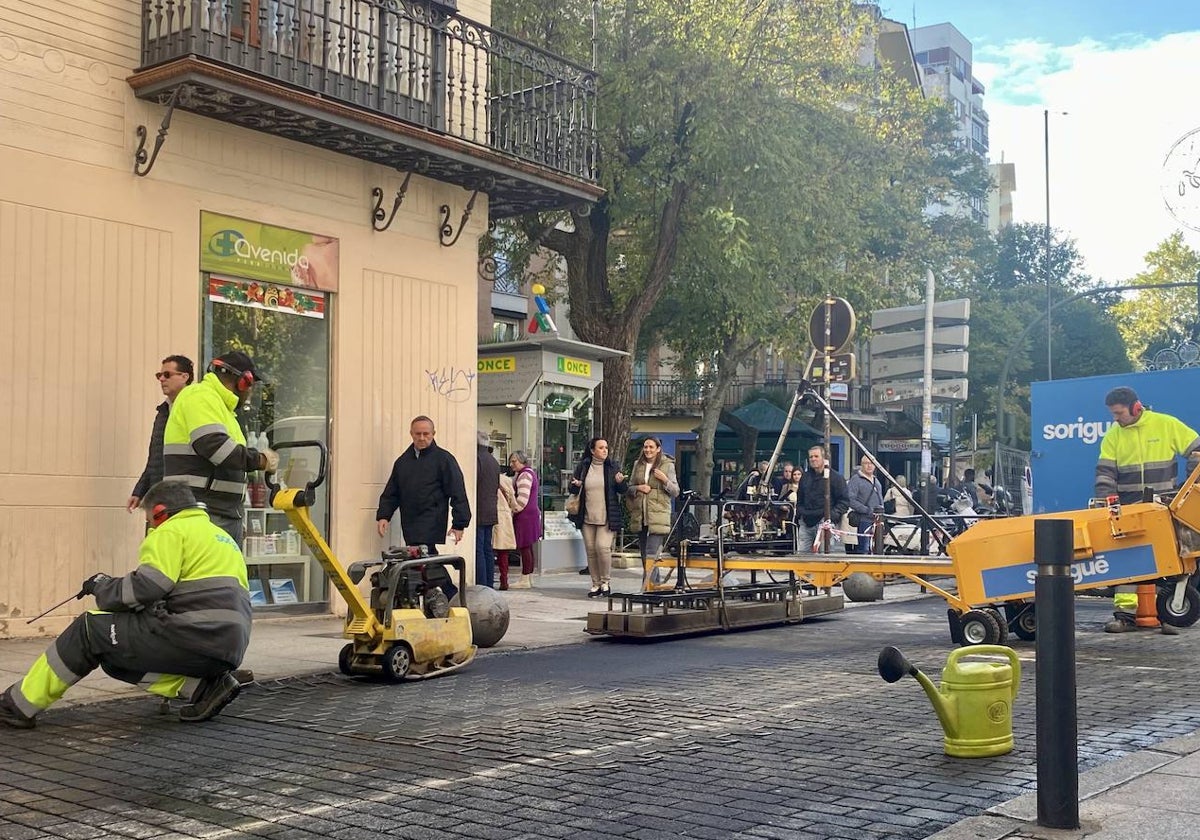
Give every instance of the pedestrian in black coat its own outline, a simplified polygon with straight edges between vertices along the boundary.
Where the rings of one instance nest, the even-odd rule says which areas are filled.
[[[471,522],[471,512],[462,472],[453,455],[437,446],[433,421],[420,415],[411,422],[410,432],[413,442],[394,463],[389,479],[380,497],[376,515],[378,532],[382,536],[386,535],[391,518],[398,509],[401,515],[401,525],[405,543],[411,546],[425,546],[432,551],[439,544],[446,544],[448,535],[456,545]],[[452,512],[449,532],[446,526]]]

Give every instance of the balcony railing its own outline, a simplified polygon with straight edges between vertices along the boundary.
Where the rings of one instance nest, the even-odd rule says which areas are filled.
[[[633,405],[637,411],[673,414],[698,414],[708,398],[708,391],[697,382],[679,379],[634,377],[632,385]],[[725,394],[724,405],[731,408],[742,404],[755,392],[776,389],[791,395],[798,383],[794,381],[754,381],[744,380],[734,382]],[[870,401],[870,388],[862,385],[850,385],[848,400],[831,399],[830,404],[834,409],[858,413],[875,414],[876,410]]]
[[[192,110],[324,146],[317,134],[329,126],[304,107],[345,106],[376,121],[384,117],[594,185],[596,180],[596,73],[463,16],[432,0],[142,0],[142,66],[131,82],[138,88],[136,77],[180,59],[198,60],[201,73],[236,71],[238,79],[255,78],[286,87],[283,98],[301,106],[286,114],[257,100],[250,104],[225,84],[213,104]],[[413,159],[413,149],[393,149],[392,161],[381,138],[360,132],[337,138],[337,151],[402,167]]]

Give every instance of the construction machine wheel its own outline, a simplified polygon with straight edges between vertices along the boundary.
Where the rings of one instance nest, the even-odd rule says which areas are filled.
[[[390,680],[398,682],[403,680],[408,673],[412,664],[412,653],[407,644],[400,642],[391,647],[382,657],[382,667],[384,675]]]
[[[1034,641],[1036,637],[1036,616],[1034,604],[1027,604],[1022,606],[1010,607],[1010,619],[1009,624],[1010,628],[1017,637],[1026,641]]]
[[[991,614],[996,621],[999,635],[998,640],[995,644],[1003,645],[1007,643],[1009,632],[1009,626],[1007,621],[1003,612],[997,608],[993,607],[988,607],[983,609]]]
[[[1180,609],[1175,609],[1172,604],[1175,587],[1173,584],[1158,590],[1156,605],[1158,618],[1163,623],[1178,627],[1190,627],[1200,619],[1200,592],[1189,582],[1184,589],[1184,601]]]
[[[354,651],[354,644],[348,643],[340,650],[338,658],[338,667],[340,672],[345,675],[349,676],[353,676],[352,663],[352,659]]]
[[[964,643],[968,645],[992,644],[1000,644],[1001,632],[999,622],[991,609],[972,609],[961,616],[962,635]]]

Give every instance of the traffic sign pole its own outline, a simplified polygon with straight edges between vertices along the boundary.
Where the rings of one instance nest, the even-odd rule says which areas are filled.
[[[839,353],[849,345],[855,332],[855,317],[853,309],[845,299],[826,295],[825,299],[815,307],[809,321],[809,337],[815,349],[823,358],[822,399],[828,401],[832,379],[831,367],[834,354]],[[831,429],[830,413],[827,409],[824,413],[824,451],[829,452]],[[825,505],[825,520],[829,520],[831,513],[830,482],[828,478],[829,464],[826,468]],[[822,553],[829,553],[831,533],[824,531],[820,534]]]
[[[830,365],[831,361],[831,349],[830,344],[832,337],[834,299],[827,296],[824,306],[825,326],[824,361],[824,384],[822,396],[828,403],[831,377]],[[831,490],[830,465],[826,461],[825,468],[825,478],[824,520],[831,521]],[[831,424],[830,411],[824,411],[824,453],[830,453]],[[829,554],[831,533],[827,531],[821,531],[821,545],[823,554]]]

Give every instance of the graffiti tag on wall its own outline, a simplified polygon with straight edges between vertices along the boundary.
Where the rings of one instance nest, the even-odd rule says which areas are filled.
[[[430,383],[431,389],[451,402],[464,402],[470,399],[475,380],[477,375],[475,371],[448,366],[433,370],[425,369],[425,373]]]

